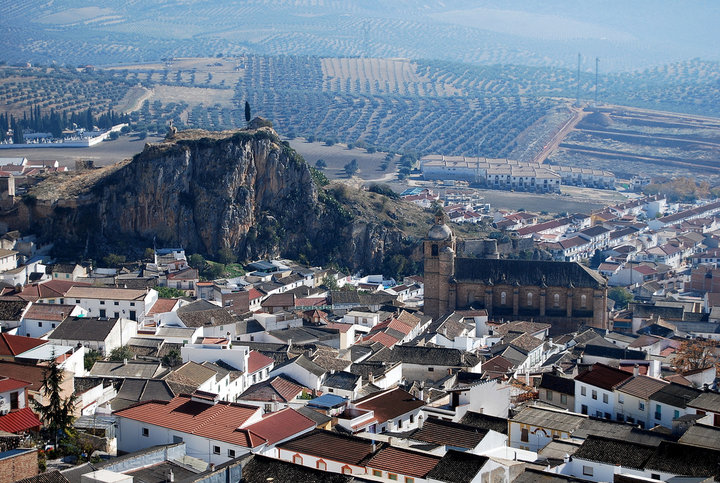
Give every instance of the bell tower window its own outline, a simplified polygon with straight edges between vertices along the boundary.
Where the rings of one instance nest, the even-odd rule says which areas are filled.
[[[439,248],[438,244],[432,244],[431,249],[431,256],[438,256],[439,254]]]

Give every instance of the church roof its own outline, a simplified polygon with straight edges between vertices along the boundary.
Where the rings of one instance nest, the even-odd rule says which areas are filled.
[[[495,284],[518,284],[522,286],[540,285],[544,283],[548,286],[565,286],[601,288],[605,286],[605,279],[596,272],[575,262],[537,261],[502,259],[455,258],[455,278],[459,281],[486,282],[490,281]]]

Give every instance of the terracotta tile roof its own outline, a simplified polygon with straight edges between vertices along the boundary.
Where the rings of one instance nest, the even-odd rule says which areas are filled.
[[[309,394],[310,390],[284,376],[276,376],[268,380],[252,385],[244,392],[239,396],[239,400],[265,401],[269,402],[273,401],[286,402],[290,401],[294,399],[306,389]]]
[[[596,363],[589,369],[575,377],[575,380],[607,390],[611,391],[617,386],[632,377],[629,373],[600,363]]]
[[[327,301],[327,297],[308,297],[304,298],[299,298],[295,300],[295,306],[312,306],[325,305]]]
[[[657,379],[642,375],[639,375],[631,378],[617,387],[617,390],[642,399],[648,399],[653,394],[661,389],[668,384],[667,382]]]
[[[358,437],[317,429],[277,446],[281,449],[306,454],[342,463],[359,465],[373,453],[373,445],[370,440]]]
[[[381,422],[384,422],[415,410],[424,406],[424,402],[416,398],[409,393],[399,388],[394,388],[388,390],[373,394],[360,399],[354,402],[356,408],[373,411],[376,419]]]
[[[11,433],[17,433],[26,431],[35,428],[39,428],[42,424],[38,417],[34,414],[30,408],[26,407],[17,411],[13,411],[4,416],[0,416],[0,431],[5,431]]]
[[[380,450],[367,462],[366,466],[372,468],[408,476],[420,478],[425,477],[439,462],[441,458],[439,457],[393,447],[385,447]]]
[[[262,420],[246,427],[248,431],[261,436],[267,443],[272,445],[292,437],[298,434],[315,428],[315,422],[290,408],[287,408],[282,410],[264,415]]]
[[[257,407],[219,401],[215,405],[194,401],[187,395],[180,395],[169,401],[149,401],[114,412],[115,416],[122,417],[201,437],[246,447],[255,447],[265,442],[262,437],[245,429],[240,429],[252,417],[261,410]]]
[[[325,327],[332,329],[338,330],[341,333],[345,333],[349,331],[352,327],[352,325],[350,324],[340,323],[336,323],[332,322],[325,325]]]
[[[29,337],[25,337],[3,333],[0,336],[0,356],[15,356],[31,349],[47,343],[47,340]]]
[[[26,312],[23,318],[26,319],[31,319],[47,321],[62,321],[66,317],[75,309],[75,305],[46,304],[38,303],[33,303],[29,309]]]
[[[263,297],[263,294],[255,288],[251,288],[248,292],[249,292],[249,300],[255,300]]]
[[[79,282],[58,280],[51,280],[46,282],[30,284],[25,286],[18,296],[26,300],[35,301],[40,298],[44,299],[64,297],[67,291],[72,287],[76,286],[89,287],[91,284]]]
[[[73,286],[66,292],[65,296],[71,298],[79,298],[115,300],[128,300],[133,301],[144,300],[147,294],[146,290],[127,289],[123,288],[84,286]]]
[[[0,361],[0,374],[15,379],[28,382],[31,384],[28,389],[32,391],[40,391],[44,374],[45,367],[40,366],[16,363],[12,362]]]
[[[278,294],[273,294],[271,295],[261,303],[261,307],[291,307],[295,305],[295,295],[292,293],[280,293]]]
[[[178,301],[177,299],[158,298],[146,315],[153,315],[155,314],[171,312],[173,308],[177,305]]]
[[[248,364],[247,373],[251,374],[274,363],[274,359],[271,358],[257,351],[250,351],[248,360]]]
[[[409,438],[434,444],[451,446],[456,448],[473,449],[480,443],[487,434],[487,430],[480,430],[474,427],[452,422],[444,421],[434,417],[430,417],[425,422],[422,428],[415,431],[409,436]]]
[[[0,381],[0,393],[10,391],[27,387],[31,385],[31,383],[24,381],[16,379],[0,376],[0,377],[4,377]]]
[[[378,342],[386,347],[392,347],[399,342],[400,339],[394,337],[384,332],[377,332],[363,338],[362,341],[367,342]]]

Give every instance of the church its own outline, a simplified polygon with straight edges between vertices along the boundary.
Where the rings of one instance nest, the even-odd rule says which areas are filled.
[[[424,313],[436,318],[455,310],[472,309],[485,309],[491,320],[527,320],[550,323],[554,334],[573,331],[582,326],[587,326],[606,329],[608,325],[606,280],[598,273],[576,262],[564,262],[462,257],[456,253],[456,239],[452,231],[444,222],[443,215],[439,213],[424,242]]]

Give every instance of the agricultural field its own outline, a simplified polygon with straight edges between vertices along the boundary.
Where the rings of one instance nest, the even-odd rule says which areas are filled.
[[[618,107],[607,107],[591,113],[585,112],[585,116],[559,145],[559,149],[550,155],[548,163],[601,168],[615,172],[619,177],[630,178],[633,174],[642,173],[670,178],[680,176],[706,180],[714,184],[720,182],[720,119],[686,116],[671,113]]]

